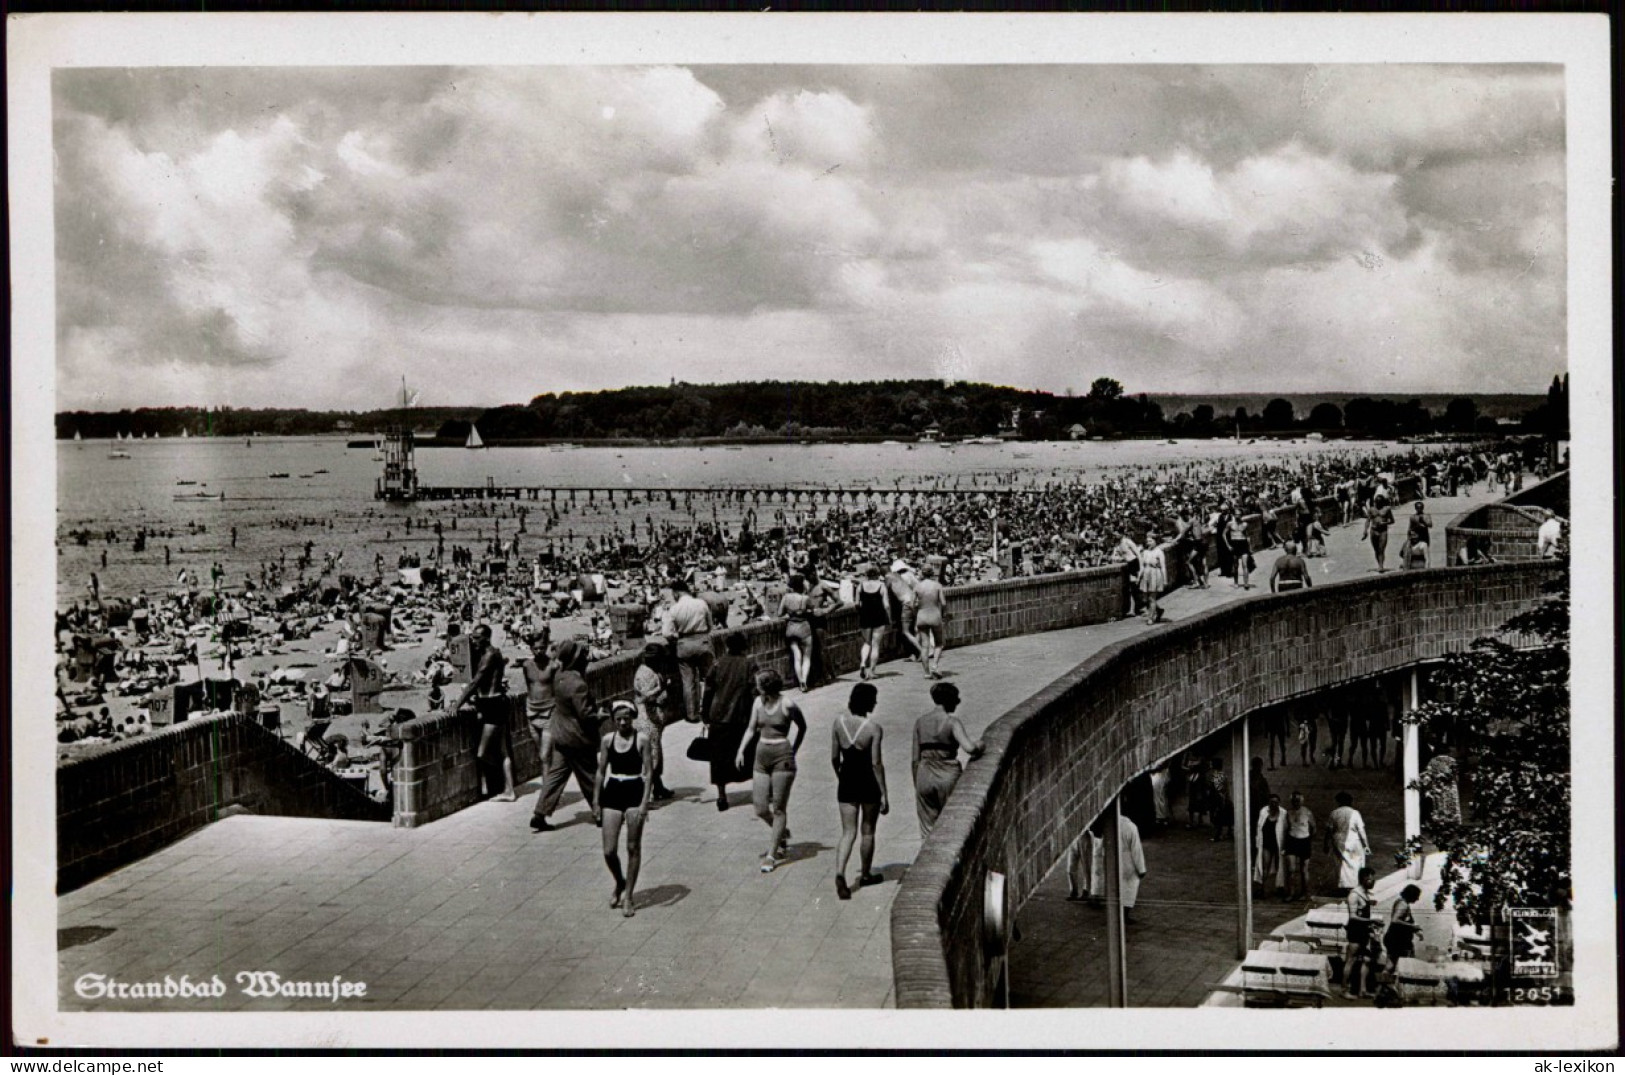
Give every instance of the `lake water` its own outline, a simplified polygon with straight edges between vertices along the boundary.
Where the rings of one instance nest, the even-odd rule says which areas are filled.
[[[220,561],[233,588],[264,561],[286,554],[290,565],[302,543],[344,552],[346,570],[370,575],[376,552],[392,565],[403,548],[432,546],[434,520],[444,523],[448,545],[512,536],[519,508],[529,509],[524,550],[545,548],[545,502],[379,503],[372,495],[380,467],[370,449],[348,449],[343,438],[259,438],[241,439],[156,439],[118,444],[131,458],[111,459],[112,442],[58,442],[58,600],[64,604],[85,595],[91,571],[98,573],[104,595],[168,590],[183,565],[207,582],[210,564]],[[690,447],[419,449],[416,460],[422,485],[555,485],[633,490],[700,487],[991,488],[1100,477],[1119,468],[1176,468],[1203,462],[1299,458],[1324,452],[1392,451],[1392,443],[1244,443],[1218,440],[1018,443],[994,445],[816,444]],[[689,518],[682,502],[621,498],[564,505],[556,537],[602,535],[616,525]],[[700,518],[735,522],[737,509],[709,499],[692,505]],[[140,527],[165,533],[136,555],[129,540]],[[226,494],[225,501],[176,500],[199,491]],[[83,528],[93,532],[83,547],[67,535]],[[103,536],[110,528],[122,539],[109,545]],[[404,529],[408,516],[415,521],[410,539]]]

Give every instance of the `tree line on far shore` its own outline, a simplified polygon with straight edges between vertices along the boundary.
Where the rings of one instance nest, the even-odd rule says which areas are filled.
[[[1483,412],[1472,396],[1455,397],[1437,413],[1417,399],[1346,398],[1342,404],[1323,399],[1301,413],[1285,398],[1272,399],[1256,414],[1203,402],[1171,415],[1145,394],[1129,394],[1115,379],[1098,378],[1085,395],[1063,395],[976,383],[931,381],[835,382],[759,382],[707,385],[674,382],[667,386],[538,395],[528,403],[495,407],[425,407],[355,413],[291,409],[145,408],[115,412],[60,412],[55,416],[58,439],[160,436],[211,436],[352,434],[361,438],[397,426],[434,431],[439,439],[461,441],[475,422],[484,441],[584,441],[607,438],[652,440],[826,438],[914,439],[931,433],[946,438],[1003,435],[1032,441],[1084,437],[1161,437],[1198,438],[1319,433],[1329,436],[1377,437],[1519,433],[1553,435],[1567,433],[1568,420],[1567,377],[1555,378],[1544,402],[1528,409],[1510,426]]]

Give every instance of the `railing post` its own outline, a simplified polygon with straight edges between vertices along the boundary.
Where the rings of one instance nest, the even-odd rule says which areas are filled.
[[[1104,877],[1106,888],[1106,928],[1108,979],[1108,1002],[1110,1007],[1127,1008],[1126,967],[1126,944],[1120,888],[1121,880],[1119,820],[1120,812],[1118,801],[1115,797],[1106,812],[1106,825],[1102,844],[1104,852]]]
[[[1420,704],[1420,670],[1412,668],[1402,689],[1402,745],[1404,824],[1404,835],[1407,842],[1421,835],[1421,811],[1420,792],[1412,786],[1419,777],[1420,763],[1419,726],[1407,719]],[[1420,879],[1423,873],[1423,855],[1411,856],[1407,869],[1407,876],[1413,879]]]
[[[1244,717],[1233,725],[1231,739],[1231,767],[1234,792],[1232,797],[1237,906],[1236,958],[1243,959],[1251,948],[1252,932],[1251,857],[1252,820],[1255,807],[1250,801],[1250,776],[1248,719]]]

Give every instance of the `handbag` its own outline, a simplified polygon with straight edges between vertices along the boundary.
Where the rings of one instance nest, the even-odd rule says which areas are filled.
[[[688,745],[685,752],[688,759],[695,761],[707,762],[711,760],[711,742],[707,734],[702,730],[701,734],[695,737]]]

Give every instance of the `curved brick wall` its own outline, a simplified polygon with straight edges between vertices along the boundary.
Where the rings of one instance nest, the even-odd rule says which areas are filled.
[[[1569,510],[1569,473],[1565,471],[1516,493],[1499,502],[1481,506],[1456,518],[1446,527],[1446,554],[1451,565],[1457,563],[1459,554],[1472,542],[1476,542],[1498,562],[1535,560],[1538,552],[1538,529],[1544,518],[1538,509],[1548,508],[1565,517]]]
[[[56,773],[57,859],[58,892],[67,892],[165,846],[217,819],[229,806],[274,815],[381,821],[389,817],[384,807],[247,716],[233,713],[194,719],[101,749],[59,767]]]
[[[1531,606],[1556,567],[1545,563],[1518,563],[1397,573],[1281,595],[1258,595],[1108,647],[994,722],[983,735],[987,753],[970,765],[906,878],[893,906],[891,930],[898,1007],[973,1007],[986,1003],[980,933],[982,879],[990,869],[1005,873],[1013,907],[1019,908],[1045,874],[1121,787],[1159,761],[1257,708],[1442,656],[1494,631],[1510,616]]]

